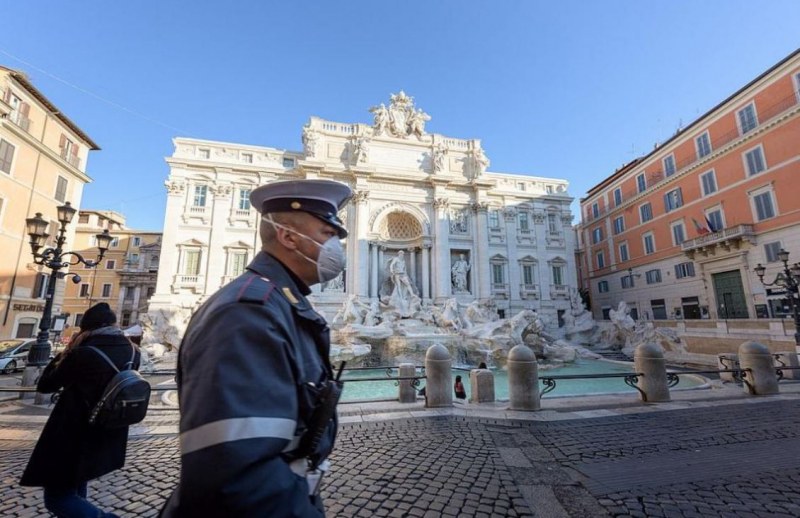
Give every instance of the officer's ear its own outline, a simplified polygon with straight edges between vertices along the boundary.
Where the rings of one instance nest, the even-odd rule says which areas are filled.
[[[276,228],[276,240],[285,248],[291,250],[296,250],[299,246],[299,240],[303,238],[294,230],[288,227],[281,226]]]

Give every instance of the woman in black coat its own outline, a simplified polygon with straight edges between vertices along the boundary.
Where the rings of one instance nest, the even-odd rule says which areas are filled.
[[[106,430],[89,424],[90,410],[99,399],[103,391],[115,372],[101,356],[87,346],[94,346],[107,355],[118,369],[122,369],[133,359],[133,368],[138,369],[141,354],[115,324],[116,318],[107,303],[99,303],[86,312],[80,325],[82,331],[72,339],[67,350],[58,355],[45,369],[38,383],[37,390],[42,393],[51,393],[63,389],[38,441],[20,482],[24,486],[40,486],[44,488],[45,507],[59,517],[117,516],[110,513],[104,513],[86,500],[87,482],[124,466],[128,434],[128,427]]]

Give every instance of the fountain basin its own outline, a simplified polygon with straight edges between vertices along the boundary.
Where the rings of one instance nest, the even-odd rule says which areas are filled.
[[[346,383],[347,381],[385,376],[386,369],[375,369],[373,370],[347,371],[343,377],[345,384],[341,402],[353,402],[371,400],[396,400],[398,396],[398,387],[393,380]],[[626,385],[621,378],[599,378],[597,379],[559,380],[556,389],[545,397],[545,399],[562,396],[609,394],[619,393],[624,394],[637,394],[636,390]],[[633,373],[633,364],[613,362],[602,360],[579,359],[575,363],[556,368],[548,368],[547,364],[540,364],[539,377],[582,374],[621,373]],[[506,371],[502,369],[491,369],[495,377],[495,394],[498,401],[508,400],[508,381]],[[702,377],[684,374],[680,376],[680,384],[672,390],[699,388],[706,383]],[[453,369],[452,374],[453,382],[456,375],[461,375],[463,379],[468,372]],[[471,396],[469,383],[464,383],[468,398]],[[425,380],[421,380],[420,388],[425,385]],[[393,376],[398,375],[394,369]]]

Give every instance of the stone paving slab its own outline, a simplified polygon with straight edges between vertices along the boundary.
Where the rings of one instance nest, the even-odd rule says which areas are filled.
[[[800,412],[798,391],[767,397],[746,397],[736,389],[715,391],[663,405],[632,403],[627,398],[616,406],[599,406],[597,397],[532,413],[508,411],[503,403],[432,410],[384,402],[345,406],[331,475],[324,482],[323,492],[331,517],[369,516],[420,517],[459,516],[475,517],[530,516],[548,518],[609,516],[630,517],[731,517],[800,516]],[[154,516],[175,484],[178,472],[177,413],[157,410],[132,431],[126,467],[94,482],[89,497],[122,517]],[[46,416],[16,411],[19,403],[0,404],[0,517],[44,516],[40,490],[15,485]]]
[[[797,450],[797,437],[749,442],[745,452],[741,443],[705,447],[688,451],[682,451],[663,453],[601,463],[593,463],[575,466],[587,479],[585,485],[590,492],[598,495],[633,489],[646,489],[673,484],[696,482],[719,478],[720,473],[738,473],[745,467],[747,471],[757,473],[771,471],[800,471],[800,458],[786,453]]]

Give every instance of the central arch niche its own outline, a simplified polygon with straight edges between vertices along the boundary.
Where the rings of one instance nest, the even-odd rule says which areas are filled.
[[[398,210],[390,213],[384,218],[381,221],[378,228],[378,233],[381,239],[385,241],[408,241],[415,240],[421,237],[423,233],[422,226],[418,220],[413,216],[406,212]]]
[[[429,297],[430,274],[429,243],[425,249],[423,245],[430,242],[428,218],[423,211],[412,205],[394,202],[386,205],[372,215],[369,231],[371,251],[370,284],[370,296],[374,298],[389,296],[392,286],[388,272],[389,263],[402,251],[405,255],[406,268],[417,296]]]

